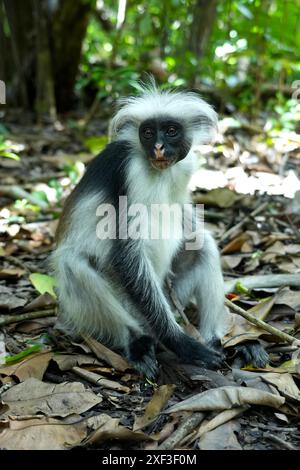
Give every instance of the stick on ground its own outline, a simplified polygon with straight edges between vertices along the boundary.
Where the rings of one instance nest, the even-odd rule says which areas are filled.
[[[225,298],[225,304],[229,309],[238,314],[247,320],[251,323],[280,338],[284,342],[295,345],[300,346],[300,340],[299,340],[288,334],[283,332],[250,314],[246,311],[229,300]]]

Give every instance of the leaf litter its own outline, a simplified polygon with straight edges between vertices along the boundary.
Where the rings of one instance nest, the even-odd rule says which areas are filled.
[[[235,352],[227,357],[227,363],[221,371],[209,371],[202,368],[178,363],[175,356],[165,351],[159,353],[160,372],[156,384],[139,376],[123,357],[91,338],[76,341],[58,333],[54,326],[56,311],[55,286],[46,260],[53,246],[55,229],[63,201],[74,185],[73,175],[81,176],[85,163],[92,159],[93,148],[86,154],[86,146],[70,130],[65,135],[52,132],[49,128],[35,140],[23,126],[13,125],[13,132],[24,145],[23,153],[31,155],[30,159],[21,158],[0,170],[4,186],[12,185],[18,192],[2,194],[4,203],[0,205],[1,230],[0,235],[0,321],[2,325],[0,339],[0,447],[4,449],[70,449],[78,446],[108,449],[112,446],[119,449],[252,449],[299,448],[300,372],[299,346],[284,342],[232,312],[228,312],[228,331],[222,342],[228,352],[248,340],[258,340],[269,351],[269,364],[263,369],[256,369],[250,364],[237,369]],[[300,241],[298,228],[300,221],[300,192],[290,173],[299,171],[299,143],[288,151],[290,158],[289,169],[279,178],[272,162],[287,152],[285,148],[273,150],[275,157],[270,159],[271,147],[264,156],[258,136],[239,129],[227,129],[215,148],[211,148],[207,156],[206,168],[196,173],[191,182],[195,202],[205,204],[206,224],[219,242],[228,298],[254,316],[299,339],[300,333]],[[195,335],[192,305],[185,313],[187,319],[186,330]],[[244,156],[254,154],[267,163],[256,167]],[[30,196],[27,202],[19,203],[16,193]],[[226,158],[218,158],[221,151]]]

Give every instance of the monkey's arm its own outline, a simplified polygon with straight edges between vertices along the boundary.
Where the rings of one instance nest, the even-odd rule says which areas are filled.
[[[144,251],[143,243],[141,241],[127,240],[117,240],[116,247],[117,248],[112,262],[113,267],[126,289],[128,294],[152,330],[165,346],[177,354],[178,357],[184,362],[191,363],[200,362],[209,367],[218,367],[222,361],[222,357],[215,351],[208,348],[183,332],[175,320],[169,305],[165,297],[158,278],[153,268]]]

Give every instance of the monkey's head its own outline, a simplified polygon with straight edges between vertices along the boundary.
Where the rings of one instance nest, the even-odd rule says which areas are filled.
[[[147,157],[154,168],[161,170],[165,169],[186,157],[191,147],[191,142],[185,134],[184,125],[170,116],[171,117],[159,117],[145,120],[139,127],[139,139]]]
[[[186,158],[192,146],[209,143],[213,140],[217,126],[217,115],[213,109],[195,93],[187,92],[179,92],[161,91],[157,89],[153,80],[149,85],[145,85],[140,96],[127,98],[120,101],[121,108],[112,120],[111,133],[115,139],[128,141],[137,154],[142,155],[156,170],[164,170]]]

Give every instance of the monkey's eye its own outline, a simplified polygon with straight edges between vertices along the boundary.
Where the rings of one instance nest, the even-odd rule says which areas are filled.
[[[171,126],[169,127],[168,128],[166,134],[171,137],[176,136],[178,132],[178,129],[176,127],[172,126]]]
[[[149,139],[151,139],[154,135],[154,130],[152,128],[148,127],[146,129],[145,127],[142,131],[144,138]]]

